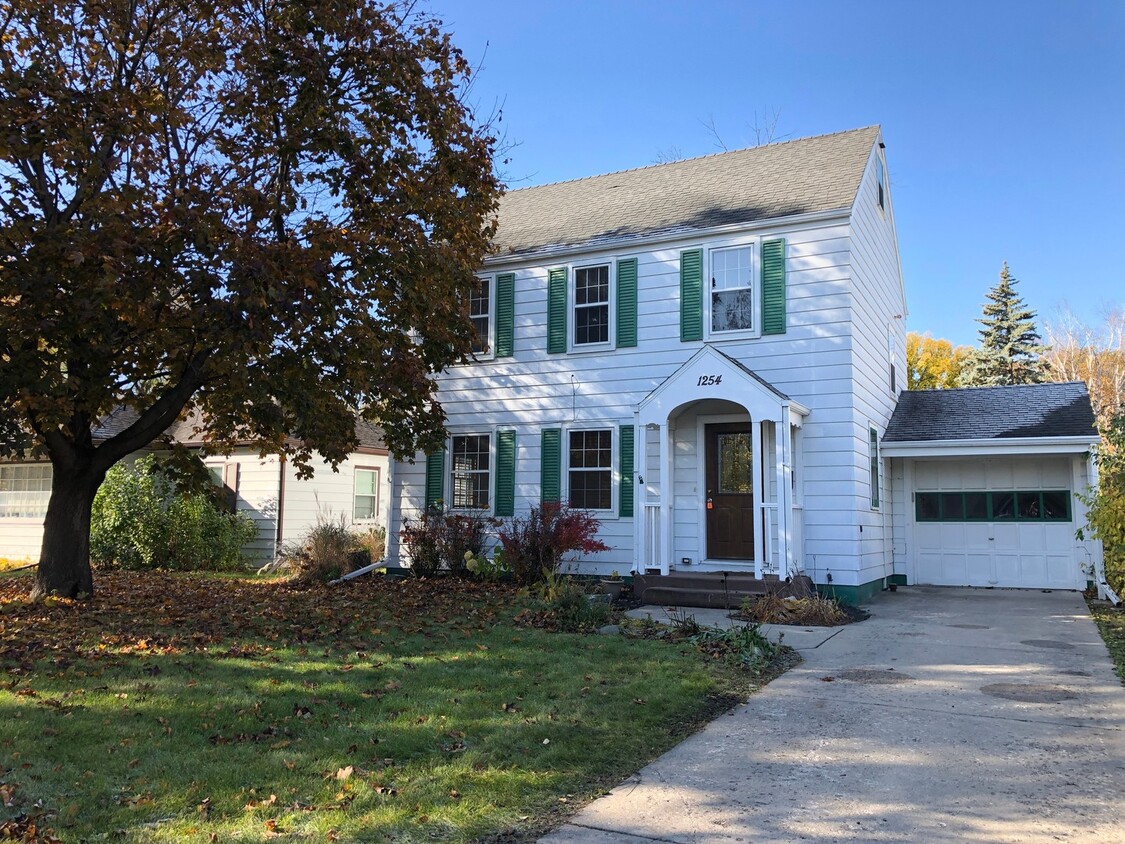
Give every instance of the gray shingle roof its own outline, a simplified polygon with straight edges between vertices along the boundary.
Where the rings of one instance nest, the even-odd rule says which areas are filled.
[[[205,431],[206,421],[198,408],[193,407],[188,412],[186,417],[172,424],[166,432],[168,438],[175,442],[190,446],[205,445],[209,440]],[[378,449],[386,449],[382,428],[357,416],[356,421],[356,433],[359,447]],[[239,440],[239,445],[254,445],[254,440]]]
[[[1095,419],[1086,385],[1080,382],[902,392],[883,438],[884,443],[1023,438],[1028,437],[1097,437]]]
[[[497,255],[522,254],[549,247],[600,243],[632,237],[679,232],[793,215],[851,208],[880,127],[874,126],[581,179],[510,191],[499,201],[499,226],[495,241]]]

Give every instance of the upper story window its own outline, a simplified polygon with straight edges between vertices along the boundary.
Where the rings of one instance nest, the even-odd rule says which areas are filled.
[[[593,510],[612,510],[613,464],[613,435],[611,429],[594,429],[590,430],[571,430],[568,437],[567,460],[568,497],[571,507]]]
[[[380,473],[377,468],[368,468],[356,467],[354,481],[354,493],[353,520],[357,522],[375,520],[378,516],[378,497]]]
[[[492,282],[491,278],[478,278],[470,293],[469,300],[469,315],[474,331],[472,350],[478,356],[492,354],[493,299]]]
[[[574,328],[573,343],[575,347],[597,344],[607,344],[610,340],[610,273],[608,264],[598,266],[577,268],[574,272]]]
[[[880,472],[879,437],[877,429],[870,426],[869,431],[870,484],[870,501],[872,509],[880,507]]]
[[[711,268],[711,291],[710,304],[712,333],[755,330],[754,257],[753,245],[733,248],[715,249],[710,252]]]
[[[491,438],[489,434],[479,435],[454,435],[451,439],[451,490],[452,508],[457,509],[467,509],[486,510],[490,505],[489,493],[491,486]]]
[[[886,194],[885,179],[885,170],[882,157],[877,155],[876,160],[877,182],[877,200],[878,206],[881,210],[885,210],[885,198]]]
[[[25,518],[38,518],[45,515],[51,492],[53,473],[51,463],[28,465],[0,465],[0,517]]]

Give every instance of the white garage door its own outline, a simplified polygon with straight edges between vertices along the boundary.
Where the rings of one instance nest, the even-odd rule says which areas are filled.
[[[1070,462],[1069,458],[995,458],[970,461],[916,461],[913,482],[915,582],[920,584],[1075,589],[1086,585],[1077,559]]]

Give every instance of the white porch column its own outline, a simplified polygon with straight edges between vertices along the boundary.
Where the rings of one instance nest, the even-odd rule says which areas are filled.
[[[754,539],[754,571],[755,579],[760,580],[764,577],[764,562],[768,552],[769,536],[767,535],[768,521],[765,517],[765,506],[767,489],[762,481],[763,475],[762,465],[764,461],[764,428],[759,418],[752,417],[751,422],[752,488],[755,505],[754,510],[755,525],[753,533]]]
[[[778,560],[779,576],[783,580],[792,573],[793,567],[792,534],[791,525],[793,516],[792,505],[791,409],[786,405],[782,407],[781,421],[775,424],[775,448],[778,495],[777,499]]]
[[[655,551],[662,575],[670,574],[672,539],[674,492],[674,451],[673,447],[674,427],[668,420],[659,430],[661,476],[659,480],[660,519],[659,546]]]
[[[621,478],[622,483],[631,483],[633,488],[634,502],[633,520],[634,526],[633,559],[632,572],[644,574],[644,562],[642,558],[647,505],[646,485],[638,482],[646,473],[645,455],[646,429],[640,424],[639,413],[634,412],[634,475],[631,479]]]

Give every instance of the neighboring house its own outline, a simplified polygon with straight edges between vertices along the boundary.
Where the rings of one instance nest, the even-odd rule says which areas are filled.
[[[495,253],[484,264],[469,306],[479,337],[475,361],[441,373],[438,384],[449,435],[444,451],[395,463],[387,561],[408,566],[410,558],[396,538],[402,524],[430,503],[507,517],[542,501],[567,501],[598,516],[608,551],[578,562],[580,573],[742,572],[759,578],[803,573],[854,601],[895,582],[925,582],[933,568],[915,560],[913,511],[905,509],[905,484],[928,481],[923,458],[895,462],[899,476],[888,476],[881,447],[905,379],[905,297],[881,131],[872,127],[510,192],[501,200]],[[1040,455],[1032,448],[1004,458],[1029,468],[1013,491],[1053,491],[1057,472],[1031,472]],[[1070,530],[1077,510],[1072,494],[1090,478],[1067,456]],[[1079,586],[1078,566],[1090,549],[1072,542],[1070,589]],[[984,455],[968,442],[957,457]],[[998,475],[979,490],[1003,487]],[[908,449],[909,429],[894,447]]]
[[[255,521],[258,536],[244,548],[250,560],[259,564],[272,560],[283,543],[297,540],[320,519],[342,519],[357,529],[388,524],[389,490],[389,459],[380,428],[357,419],[358,447],[334,472],[329,464],[313,456],[314,477],[308,480],[298,480],[293,465],[278,454],[261,457],[257,447],[251,442],[239,443],[230,455],[209,454],[196,417],[176,424],[166,436],[197,451],[217,483],[227,487],[231,504]],[[43,522],[51,487],[51,464],[44,461],[0,463],[0,558],[35,560],[40,554]],[[95,440],[107,439],[133,420],[128,411],[118,411],[106,418],[95,431]],[[148,450],[159,451],[159,441]]]
[[[361,419],[356,420],[357,448],[336,469],[316,455],[312,458],[313,478],[301,481],[292,463],[277,454],[262,457],[254,442],[239,442],[230,455],[209,453],[199,419],[194,417],[173,426],[169,433],[173,440],[200,452],[200,456],[216,483],[226,487],[230,500],[258,526],[257,538],[245,547],[246,555],[256,563],[271,561],[283,544],[297,541],[320,520],[342,520],[357,529],[387,525],[390,493],[388,451],[383,441],[381,429]]]

